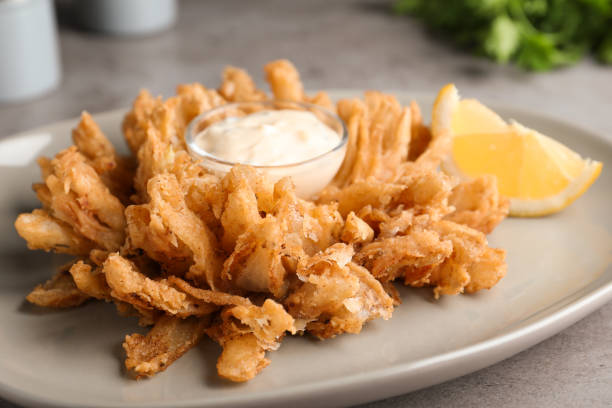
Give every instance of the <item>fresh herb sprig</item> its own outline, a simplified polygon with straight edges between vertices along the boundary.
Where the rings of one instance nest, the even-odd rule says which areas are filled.
[[[512,61],[529,70],[542,71],[575,63],[587,53],[592,51],[602,63],[612,64],[612,0],[397,0],[393,9],[400,14],[409,14],[421,19],[434,30],[450,37],[460,46],[491,58],[501,63]]]

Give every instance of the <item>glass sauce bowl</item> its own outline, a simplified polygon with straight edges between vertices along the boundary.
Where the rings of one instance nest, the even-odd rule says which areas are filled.
[[[328,151],[317,156],[299,162],[279,165],[256,165],[244,163],[267,173],[270,179],[275,182],[284,177],[288,176],[292,178],[296,188],[296,193],[302,198],[310,198],[323,189],[332,179],[338,170],[344,158],[348,139],[348,134],[344,122],[334,113],[320,106],[309,103],[274,100],[270,101],[233,103],[220,106],[205,112],[193,119],[188,126],[185,133],[185,140],[189,151],[192,156],[200,160],[200,164],[212,172],[222,176],[226,174],[234,165],[242,163],[229,161],[214,155],[206,151],[196,143],[196,137],[210,125],[219,121],[232,117],[241,117],[265,110],[277,110],[286,109],[307,111],[312,113],[323,123],[338,134],[338,144]]]

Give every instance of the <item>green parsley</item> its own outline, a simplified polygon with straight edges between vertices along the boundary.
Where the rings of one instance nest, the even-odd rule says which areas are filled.
[[[430,28],[451,38],[460,46],[491,58],[500,63],[512,61],[527,69],[541,71],[575,63],[587,53],[591,52],[603,63],[612,64],[612,0],[397,0],[393,9],[400,14],[408,14],[420,19]]]

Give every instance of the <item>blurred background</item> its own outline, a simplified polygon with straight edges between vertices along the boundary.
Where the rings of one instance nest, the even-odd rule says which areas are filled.
[[[612,0],[407,0],[393,1],[355,0],[261,1],[123,0],[0,0],[0,137],[78,115],[84,110],[94,113],[128,106],[141,88],[148,88],[153,94],[172,95],[177,84],[198,81],[213,89],[219,84],[222,68],[229,64],[246,68],[263,87],[262,65],[271,59],[288,58],[295,63],[308,90],[339,88],[397,90],[434,93],[445,83],[454,82],[465,97],[474,97],[488,103],[536,111],[612,137],[612,48]],[[560,334],[504,362],[465,377],[404,396],[367,405],[371,407],[420,406],[555,406],[590,401],[592,406],[603,406],[612,401],[612,356],[609,345],[612,328],[612,305],[608,305]],[[0,407],[14,407],[1,400]]]
[[[512,62],[501,64],[479,53],[481,44],[462,46],[455,41],[458,33],[478,31],[478,24],[473,28],[436,29],[434,17],[399,15],[397,5],[418,4],[415,0],[397,2],[368,0],[300,1],[267,0],[255,1],[226,0],[222,1],[170,0],[61,0],[56,3],[56,14],[59,18],[58,45],[61,80],[54,90],[18,103],[0,105],[0,135],[5,135],[52,121],[76,116],[84,109],[93,112],[128,106],[140,88],[148,88],[155,94],[170,95],[179,82],[200,81],[211,87],[217,86],[222,68],[228,64],[244,67],[261,83],[264,62],[281,57],[291,59],[301,71],[307,88],[357,88],[400,89],[434,92],[444,83],[454,81],[465,96],[481,98],[486,101],[534,108],[610,134],[612,127],[606,119],[612,97],[612,69],[596,60],[589,52],[573,65],[542,72],[528,71]],[[12,14],[20,14],[24,22],[30,17],[23,10],[38,4],[54,4],[49,0],[0,0],[1,44],[27,43],[28,38],[4,21]],[[455,16],[450,24],[460,24],[472,12],[456,5],[452,15],[438,0],[430,3],[436,3],[441,16]],[[25,56],[26,66],[37,65],[34,75],[43,76],[54,67],[52,62],[31,61]],[[104,3],[124,5],[124,11],[102,13]],[[127,4],[148,2],[158,7],[134,6],[132,22],[125,16],[130,10]],[[140,24],[141,32],[121,32],[122,15],[126,26]],[[38,41],[24,46],[32,53],[39,54],[44,46]],[[448,2],[454,4],[509,2],[500,0],[482,2],[465,0]],[[3,66],[8,65],[7,50],[1,49]],[[41,26],[29,23],[32,32]],[[168,4],[176,4],[176,16]],[[163,13],[170,14],[168,21],[164,21]],[[587,0],[571,0],[577,4]],[[420,10],[421,15],[433,12]],[[590,21],[581,21],[587,27]]]

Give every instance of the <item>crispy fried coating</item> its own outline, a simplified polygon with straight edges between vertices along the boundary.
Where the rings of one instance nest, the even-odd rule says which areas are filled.
[[[168,283],[185,293],[204,302],[220,306],[235,306],[239,305],[246,306],[251,305],[251,301],[247,298],[223,292],[219,292],[198,288],[191,285],[186,281],[175,276],[170,276],[168,279]]]
[[[47,157],[41,156],[36,161],[39,166],[42,180],[46,180],[47,177],[53,174],[53,167],[51,159]]]
[[[134,102],[131,111],[126,114],[122,126],[123,133],[133,154],[137,155],[141,147],[147,138],[148,128],[152,125],[159,131],[163,140],[178,149],[184,149],[184,132],[187,125],[193,118],[205,111],[225,103],[225,99],[214,90],[208,89],[198,83],[181,85],[177,86],[177,95],[163,102],[160,97],[154,98],[147,90],[142,90]]]
[[[445,132],[436,138],[432,138],[426,149],[414,162],[406,161],[401,164],[397,174],[404,175],[408,175],[415,171],[429,171],[434,172],[449,153],[451,149],[451,145],[452,141],[450,132]]]
[[[89,296],[78,289],[70,274],[65,270],[61,270],[49,280],[43,284],[37,286],[27,295],[26,300],[31,303],[44,307],[57,308],[68,308],[80,305],[90,298]]]
[[[146,133],[153,111],[162,104],[161,97],[155,98],[146,90],[141,90],[133,103],[132,110],[127,113],[122,123],[122,128],[125,139],[133,154],[137,154],[140,147],[146,139]]]
[[[298,71],[292,63],[286,60],[278,60],[267,63],[264,67],[267,82],[268,82],[272,91],[274,98],[278,100],[295,101],[302,101],[304,96],[304,90]]]
[[[402,210],[393,214],[389,214],[385,213],[385,217],[381,219],[378,228],[379,232],[376,238],[381,239],[395,237],[399,235],[404,235],[408,233],[411,227],[417,225],[421,226],[427,223],[431,218],[427,215],[415,215],[415,210],[412,208],[408,210]]]
[[[375,235],[380,234],[380,226],[381,224],[390,220],[391,216],[386,212],[382,209],[373,207],[372,205],[367,205],[362,207],[357,214],[358,217],[362,219],[375,231]]]
[[[145,336],[138,334],[127,335],[123,344],[126,355],[125,366],[129,373],[136,378],[148,377],[165,370],[170,365],[198,343],[204,334],[210,319],[206,317],[188,317],[184,319],[171,316],[161,316]]]
[[[222,315],[222,319],[230,321],[230,317],[240,322],[241,325],[248,327],[248,331],[253,333],[257,339],[259,344],[266,350],[276,350],[280,345],[280,341],[286,332],[296,333],[293,317],[287,313],[282,305],[270,299],[266,299],[262,306],[248,305],[237,305],[223,310]]]
[[[333,186],[342,188],[352,183],[370,178],[374,178],[379,182],[393,181],[396,177],[400,164],[406,161],[411,138],[411,124],[412,116],[409,108],[403,108],[394,96],[375,91],[367,91],[364,96],[364,100],[354,99],[346,99],[338,102],[338,113],[347,125],[349,136],[346,155],[340,169],[332,182]]]
[[[126,209],[126,216],[128,223],[128,246],[130,250],[143,249],[149,257],[161,263],[164,269],[172,274],[184,275],[194,262],[191,249],[177,236],[178,232],[173,230],[168,221],[163,218],[160,206],[166,209],[162,212],[169,218],[172,214],[177,215],[177,210],[171,210],[171,206],[163,205],[163,200],[158,193],[156,200],[151,200],[147,187],[154,176],[158,176],[172,179],[167,186],[177,198],[176,203],[184,211],[183,218],[198,219],[197,226],[205,222],[203,227],[212,231],[204,236],[216,237],[212,232],[220,228],[220,222],[214,214],[213,206],[222,206],[223,197],[219,195],[219,178],[206,173],[203,168],[194,164],[185,152],[175,153],[173,148],[167,144],[162,143],[157,131],[152,128],[138,155],[142,156],[136,175],[135,184],[140,196],[140,201],[149,203],[138,206],[131,206]],[[183,225],[182,236],[193,237]],[[155,191],[161,191],[161,187],[155,187],[151,184]],[[179,194],[184,197],[184,206],[181,202]],[[171,218],[176,222],[180,217]]]
[[[167,142],[178,151],[186,149],[184,136],[185,130],[190,121],[203,112],[226,102],[215,90],[208,89],[198,83],[192,84],[182,84],[177,87],[177,95],[168,99],[153,109],[149,117],[150,121],[161,134],[162,141]]]
[[[286,273],[282,260],[283,244],[283,232],[280,225],[274,217],[268,215],[264,220],[252,227],[239,237],[234,250],[224,263],[222,275],[226,282],[231,282],[238,288],[252,292],[270,292],[276,297],[282,297],[287,290]]]
[[[95,171],[86,161],[85,157],[74,146],[59,153],[51,162],[53,173],[46,178],[45,183],[49,190],[51,196],[50,209],[53,216],[73,227],[79,233],[95,243],[99,247],[109,250],[116,250],[122,245],[125,235],[124,229],[126,225],[123,212],[124,208],[119,199],[112,194]]]
[[[418,171],[400,178],[397,182],[405,187],[399,196],[395,199],[394,203],[403,205],[406,208],[411,208],[417,214],[427,214],[435,219],[439,219],[453,210],[448,203],[448,198],[451,193],[454,184],[454,180],[440,172]]]
[[[418,281],[426,277],[429,269],[442,263],[451,253],[453,249],[451,242],[442,239],[435,231],[416,229],[405,235],[381,239],[365,245],[356,255],[355,261],[364,266],[371,272],[373,276],[382,281],[391,281],[410,272],[414,273],[415,268],[422,272],[422,276],[410,275],[410,279]]]
[[[275,185],[270,180],[266,174],[260,171],[256,171],[253,167],[242,165],[235,165],[221,181],[221,190],[224,192],[222,196],[225,201],[227,200],[227,193],[228,193],[246,185],[252,190],[256,197],[258,210],[267,213],[272,211],[276,200],[274,196]]]
[[[192,83],[190,84],[182,84],[177,86],[176,91],[179,101],[177,109],[177,114],[181,128],[179,127],[181,138],[184,132],[184,129],[192,119],[204,112],[226,103],[226,101],[215,89],[209,89],[198,83]],[[173,98],[169,98],[167,103]]]
[[[117,198],[124,204],[129,202],[129,198],[132,192],[133,166],[129,159],[119,156],[116,152],[112,144],[106,137],[88,112],[84,111],[81,115],[81,119],[77,127],[72,130],[72,138],[80,153],[84,155],[87,159],[89,164],[93,167],[100,176],[102,181]]]
[[[393,306],[396,307],[402,304],[402,302],[399,291],[398,291],[393,282],[381,282],[381,285],[387,294],[391,297],[393,302]]]
[[[254,378],[262,370],[270,364],[270,360],[265,357],[265,349],[260,346],[255,335],[251,333],[242,334],[238,334],[224,338],[208,333],[223,346],[223,350],[216,364],[218,375],[234,382],[244,382]]]
[[[319,203],[327,203],[336,202],[340,213],[345,216],[351,211],[358,213],[365,207],[369,206],[389,212],[400,206],[411,208],[417,213],[427,213],[437,218],[442,217],[453,210],[448,204],[448,200],[453,184],[451,179],[447,176],[438,172],[418,171],[402,177],[392,183],[379,182],[374,178],[357,181],[343,188],[328,188],[322,192],[319,198]]]
[[[443,238],[452,241],[452,252],[446,260],[436,268],[432,272],[429,278],[429,284],[435,285],[434,292],[436,299],[441,295],[452,295],[462,293],[470,281],[470,275],[469,271],[472,264],[478,260],[487,247],[487,242],[486,237],[483,233],[465,226],[448,221],[439,221],[434,227]]]
[[[329,96],[327,92],[323,91],[319,91],[313,97],[305,96],[305,101],[322,107],[332,112],[336,113],[336,107],[334,103]]]
[[[261,307],[253,305],[240,305],[226,308],[221,312],[220,321],[207,330],[207,334],[223,347],[223,351],[217,362],[217,369],[220,376],[236,382],[243,382],[251,379],[271,362],[265,358],[265,351],[278,349],[285,332],[296,333],[294,319],[285,310],[283,306],[268,298]]]
[[[367,243],[373,240],[374,236],[374,230],[363,220],[356,215],[351,211],[347,216],[341,238],[345,242],[351,244],[360,244]]]
[[[101,300],[111,300],[111,290],[106,281],[105,274],[98,270],[95,270],[89,265],[80,260],[70,267],[69,272],[76,286],[80,291],[89,296]]]
[[[87,255],[95,245],[94,243],[77,232],[67,224],[53,217],[46,211],[38,208],[31,213],[20,214],[15,222],[15,227],[20,236],[26,240],[29,249],[35,250],[39,249],[75,255]]]
[[[358,152],[354,172],[358,172],[358,178],[367,178],[372,176],[381,181],[394,180],[396,170],[399,164],[406,159],[410,136],[410,111],[406,108],[402,109],[400,104],[394,96],[375,91],[367,91],[365,95],[366,111],[369,128],[360,135],[365,146]],[[369,154],[362,154],[369,151]]]
[[[268,292],[273,294],[275,298],[282,298],[288,288],[287,270],[294,271],[294,265],[301,256],[318,252],[338,241],[342,229],[343,221],[334,205],[326,205],[316,206],[309,202],[297,198],[293,184],[290,179],[284,178],[276,183],[274,189],[274,205],[272,211],[262,220],[257,212],[253,194],[249,193],[249,201],[252,211],[250,224],[244,224],[244,206],[234,213],[237,223],[250,227],[238,237],[233,251],[224,263],[223,278],[244,290],[255,292]],[[230,223],[232,218],[227,218]]]
[[[162,139],[162,136],[158,129],[151,125],[147,129],[147,134],[138,154],[138,166],[135,176],[134,183],[137,194],[137,201],[141,203],[145,203],[150,200],[147,191],[147,184],[150,178],[156,175],[166,173],[174,174],[187,196],[191,196],[193,188],[209,188],[211,183],[217,182],[219,178],[207,172],[205,168],[201,166],[185,151],[178,149]]]
[[[226,251],[231,252],[236,245],[238,237],[248,229],[252,225],[258,224],[262,219],[259,212],[257,197],[255,191],[251,187],[249,177],[245,175],[245,171],[254,171],[250,168],[242,167],[235,167],[226,176],[223,181],[224,190],[227,191],[227,197],[225,201],[224,208],[221,218],[221,224],[223,228],[222,246]]]
[[[148,192],[151,198],[150,207],[152,212],[158,214],[162,221],[193,254],[193,263],[186,274],[188,278],[204,283],[214,290],[221,285],[220,273],[222,266],[222,261],[219,255],[216,238],[203,221],[186,206],[183,193],[174,175],[163,174],[154,177],[148,181]]]
[[[115,303],[119,314],[126,317],[134,316],[139,318],[139,325],[144,326],[151,326],[161,313],[157,310],[146,309],[134,304],[130,304],[119,300],[112,297],[111,292],[112,291],[106,280],[106,277],[101,268],[94,268],[80,260],[70,267],[69,272],[73,279],[75,284],[80,291],[92,298]],[[102,266],[102,262],[97,266]]]
[[[135,253],[139,250],[143,250],[150,258],[158,262],[163,269],[170,275],[175,275],[184,276],[193,262],[191,252],[183,242],[179,240],[175,234],[166,226],[158,213],[150,210],[149,205],[138,205],[128,206],[125,211],[127,223],[127,238],[125,250],[128,252]]]
[[[177,178],[185,195],[185,202],[188,208],[201,218],[212,232],[218,237],[222,235],[219,213],[219,209],[221,205],[222,193],[219,176],[206,172],[202,166],[191,164],[182,164],[183,161],[192,160],[187,153],[181,152],[177,157],[176,164],[182,169],[188,169],[191,171],[186,171],[178,172]]]
[[[233,102],[242,102],[261,101],[267,99],[267,95],[256,87],[254,82],[250,75],[245,70],[231,66],[229,66],[224,69],[222,83],[219,89],[219,93],[228,101]]]
[[[344,223],[343,219],[337,208],[337,204],[321,205],[314,205],[310,202],[300,201],[304,210],[303,216],[302,237],[303,247],[306,253],[310,255],[323,250],[335,243],[339,242]]]
[[[144,309],[159,309],[169,314],[181,317],[206,315],[214,311],[214,306],[191,297],[173,287],[164,279],[156,281],[148,278],[139,272],[131,262],[117,254],[110,254],[103,266],[103,270],[108,285],[111,289],[111,297]]]
[[[220,230],[219,214],[223,205],[225,196],[220,184],[219,177],[208,172],[201,166],[185,151],[177,151],[167,142],[162,141],[160,132],[154,126],[149,126],[146,138],[138,153],[138,165],[134,181],[136,193],[132,201],[139,203],[147,203],[150,199],[147,190],[148,181],[155,175],[167,173],[174,174],[184,194],[187,207],[204,220],[208,227],[215,231]]]
[[[93,265],[98,266],[102,266],[102,265],[110,253],[109,251],[99,249],[95,248],[97,249],[92,249],[89,253],[89,260]]]
[[[104,135],[99,127],[88,112],[84,111],[81,115],[81,119],[77,126],[72,130],[72,138],[79,151],[88,159],[99,174],[108,172],[117,166],[116,160],[116,153],[114,147]]]
[[[33,183],[32,188],[35,193],[37,197],[41,203],[43,209],[48,211],[50,208],[52,199],[51,197],[51,193],[48,187],[43,183]],[[40,159],[48,159],[46,158],[40,158],[37,162],[44,162]]]
[[[348,215],[351,211],[357,213],[363,208],[369,206],[373,208],[386,209],[393,201],[404,189],[403,185],[392,183],[381,183],[373,179],[355,182],[344,188],[340,189],[327,189],[322,192],[319,201],[321,203],[327,203],[336,202],[338,206],[338,211],[344,216]]]
[[[69,190],[77,195],[82,206],[96,213],[97,217],[105,224],[114,229],[119,229],[125,227],[125,221],[122,213],[123,207],[119,201],[108,191],[100,181],[92,167],[87,164],[84,157],[73,148],[69,148],[58,154],[51,162],[54,169],[54,174],[62,185],[64,191]],[[55,193],[55,189],[51,187],[47,177],[46,182],[52,193]]]
[[[145,127],[142,141],[137,154],[138,164],[134,180],[134,185],[137,195],[133,201],[141,203],[145,203],[149,201],[147,190],[147,182],[155,175],[170,172],[174,165],[175,153],[174,149],[166,142],[162,141],[160,132],[149,123]]]
[[[427,148],[431,140],[431,133],[428,127],[424,124],[420,108],[415,101],[411,101],[409,108],[411,113],[411,137],[408,158],[409,161],[415,161]]]
[[[363,143],[359,144],[359,134],[362,124],[362,120],[365,114],[366,107],[364,102],[358,98],[344,99],[337,102],[337,110],[338,114],[345,124],[347,129],[348,135],[347,148],[344,159],[332,182],[332,186],[339,187],[343,187],[347,185],[350,179],[355,179],[352,175],[354,165],[359,149],[363,149]]]
[[[465,287],[465,293],[472,293],[484,289],[490,289],[504,277],[507,271],[507,265],[505,261],[506,252],[502,249],[490,248],[486,248],[479,258],[471,264],[468,270],[470,277],[470,281]]]
[[[182,115],[181,108],[181,100],[178,95],[168,99],[161,105],[155,108],[151,115],[150,122],[159,133],[162,141],[172,147],[176,151],[185,150],[184,130],[186,126],[185,119]]]
[[[386,319],[390,318],[393,310],[393,300],[386,292],[380,283],[365,269],[351,262],[353,247],[339,243],[331,246],[323,252],[301,261],[298,267],[297,276],[304,283],[291,293],[284,302],[293,317],[307,321],[306,330],[321,339],[333,337],[342,333],[359,333],[366,322],[379,317]]]
[[[290,178],[283,178],[274,185],[274,193],[275,205],[272,213],[281,224],[287,238],[286,249],[286,256],[300,257],[302,253],[312,255],[339,241],[344,222],[336,204],[322,205],[315,205],[311,202],[301,199],[296,196],[294,184]]]
[[[495,176],[486,175],[461,183],[454,187],[449,198],[449,204],[455,207],[455,211],[447,215],[445,219],[461,224],[463,224],[487,234],[491,232],[508,214],[509,208],[509,200],[499,194],[497,186],[497,180]]]
[[[273,93],[274,99],[288,101],[312,103],[328,109],[335,112],[335,107],[326,92],[320,91],[311,98],[305,94],[303,85],[301,81],[299,73],[295,67],[290,61],[281,59],[267,63],[264,67],[267,82],[268,82]]]

